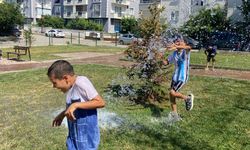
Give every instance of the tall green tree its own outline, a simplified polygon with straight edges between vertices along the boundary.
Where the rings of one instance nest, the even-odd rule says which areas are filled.
[[[136,33],[138,30],[138,23],[136,19],[134,18],[136,17],[123,17],[121,20],[121,26],[122,30],[121,28],[121,33],[126,33],[130,32],[131,33]]]
[[[63,18],[47,15],[46,15],[38,21],[38,25],[41,26],[47,27],[58,28],[63,28],[64,26],[64,20]]]
[[[248,0],[242,0],[242,7],[241,5],[240,9],[242,13],[244,18],[244,22],[247,24],[249,24],[250,20],[250,1]]]
[[[204,9],[200,11],[197,15],[193,16],[190,17],[189,21],[188,21],[182,26],[181,31],[194,38],[199,40],[203,42],[203,43],[206,42],[209,33],[216,31],[223,31],[228,30],[229,26],[229,20],[227,19],[227,15],[225,10],[218,7],[216,8],[208,9]]]
[[[0,3],[0,32],[8,32],[13,28],[18,25],[23,25],[24,21],[24,18],[22,14],[21,13],[19,5],[15,4],[6,3],[4,2],[5,3]]]
[[[92,22],[94,21],[88,21],[90,20],[79,18],[75,18],[77,19],[73,19],[68,22],[66,26],[66,28],[72,29],[83,30],[88,30],[103,31],[103,25],[98,23]]]
[[[243,21],[238,22],[237,25],[237,32],[243,35],[247,38],[250,39],[249,35],[250,29],[250,1],[248,0],[249,1],[245,0],[242,0],[242,4],[241,7],[238,8],[242,11],[241,12],[243,17]]]

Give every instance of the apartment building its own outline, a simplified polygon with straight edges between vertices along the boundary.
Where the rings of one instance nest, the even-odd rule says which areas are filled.
[[[64,9],[63,5],[64,1],[62,0],[53,0],[52,5],[52,12],[51,12],[53,16],[55,16],[63,18],[64,16]]]
[[[32,23],[32,24],[36,24],[37,20],[41,18],[44,15],[51,15],[51,0],[3,0],[9,3],[18,3],[20,4],[21,12],[25,17],[25,22],[29,24]]]
[[[107,0],[106,14],[105,25],[105,30],[112,32],[120,31],[121,30],[121,26],[120,22],[123,16],[124,17],[129,17],[134,16],[132,17],[138,18],[139,10],[139,1],[137,0]],[[104,9],[105,11],[105,8]]]
[[[160,6],[164,6],[165,8],[164,12],[161,15],[161,20],[166,21],[170,27],[177,28],[184,24],[185,22],[189,20],[190,16],[193,15],[197,14],[200,10],[208,8],[220,7],[222,8],[227,7],[228,13],[228,17],[229,17],[234,21],[239,21],[241,17],[240,16],[240,11],[238,8],[241,4],[241,0],[140,0],[139,10],[141,15],[145,17],[149,15],[148,6],[154,3]]]
[[[111,33],[115,32],[120,31],[121,27],[120,22],[122,18],[122,17],[133,16],[137,18],[138,18],[139,10],[139,1],[137,0],[55,0],[52,4],[52,14],[55,16],[59,16],[63,18],[67,21],[76,18],[84,18],[102,24],[104,27],[104,31]]]
[[[241,10],[239,9],[242,4],[242,0],[228,0],[227,5],[228,6],[227,11],[228,9],[227,17],[229,17],[233,22],[234,23],[240,21],[244,20],[243,19],[243,15],[241,14]]]

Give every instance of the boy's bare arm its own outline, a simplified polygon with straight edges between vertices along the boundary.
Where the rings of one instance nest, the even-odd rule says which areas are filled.
[[[57,114],[57,117],[53,120],[52,124],[53,128],[55,126],[60,126],[65,116],[65,111],[67,110],[62,111],[58,116]]]
[[[166,49],[166,50],[170,51],[178,49],[176,47],[177,45],[173,43],[173,44],[167,46]]]
[[[163,65],[168,65],[169,64],[168,60],[163,60],[162,59]]]
[[[168,60],[165,59],[164,56],[165,58],[164,53],[159,53],[158,56],[159,60],[160,58],[163,64],[164,65],[168,65],[169,64]]]
[[[91,100],[90,101],[82,102],[78,102],[71,104],[67,110],[65,111],[65,115],[66,115],[68,119],[73,120],[75,120],[76,119],[73,112],[77,109],[92,109],[101,108],[105,106],[105,102],[99,94],[98,96],[97,96]]]
[[[175,47],[178,49],[185,49],[190,51],[191,49],[191,47],[187,45],[179,45]]]

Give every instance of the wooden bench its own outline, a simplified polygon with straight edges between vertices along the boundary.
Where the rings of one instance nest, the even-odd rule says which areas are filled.
[[[30,48],[25,46],[14,46],[14,52],[7,52],[7,59],[13,59],[20,60],[21,55],[27,55],[28,53],[30,61],[31,61],[31,59]],[[11,54],[17,56],[13,58],[10,58],[10,56]]]

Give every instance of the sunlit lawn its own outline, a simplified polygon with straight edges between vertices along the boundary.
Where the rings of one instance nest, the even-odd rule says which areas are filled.
[[[92,52],[109,53],[113,53],[122,52],[127,48],[112,47],[104,46],[100,46],[94,47],[96,46],[76,45],[70,45],[66,46],[48,46],[32,47],[31,50],[31,54],[32,60],[37,61],[47,60],[58,59],[62,59],[61,57],[53,55],[53,54],[62,53],[83,52]],[[227,52],[220,52],[220,50],[218,54],[216,57],[216,67],[223,68],[239,69],[250,70],[250,53],[246,52],[245,53]],[[194,65],[201,65],[205,66],[206,62],[206,57],[203,50],[199,52],[192,52],[191,55],[191,64]],[[9,51],[13,51],[13,49],[9,48],[5,49],[3,49],[3,54],[6,59],[6,52]],[[28,56],[22,56],[21,58],[25,60],[28,60]]]
[[[126,102],[124,98],[117,98],[115,102],[109,99],[107,103],[106,109],[117,114],[124,119],[124,124],[118,128],[114,129],[101,131],[101,142],[100,149],[105,150],[116,150],[120,149],[133,150],[139,150],[143,149],[148,150],[185,149],[195,149],[199,150],[204,149],[243,149],[247,150],[250,149],[250,119],[249,115],[250,111],[250,81],[243,81],[227,79],[203,77],[196,77],[192,76],[189,82],[183,89],[184,93],[191,91],[195,94],[195,102],[194,109],[189,112],[185,112],[183,103],[178,102],[179,111],[184,117],[183,121],[177,123],[172,126],[167,126],[162,121],[167,115],[170,110],[167,106],[161,114],[163,117],[154,117],[152,109],[133,104]],[[64,95],[52,87],[47,78],[45,69],[14,73],[0,74],[0,112],[1,116],[0,125],[0,149],[6,150],[10,149],[23,150],[31,149],[48,150],[65,149],[65,140],[67,133],[66,127],[52,128],[51,123],[55,111],[64,107],[65,103]],[[76,70],[77,74],[86,75],[92,80],[99,92],[103,95],[108,84],[113,79],[117,77],[117,74],[123,72],[120,68],[98,65],[77,65]]]
[[[216,65],[217,67],[228,68],[241,69],[250,70],[250,53],[248,52],[241,53],[231,52],[221,52],[219,51],[215,58],[216,60]],[[206,63],[206,57],[203,50],[199,52],[193,52],[191,55],[191,64],[205,65]]]
[[[59,53],[63,53],[82,52],[92,52],[109,53],[123,52],[124,48],[115,47],[101,46],[95,46],[77,45],[67,45],[65,46],[44,46],[32,47],[30,51],[31,51],[31,54],[32,60],[36,61],[43,60],[59,59],[61,57],[57,56],[53,55],[54,54]],[[6,48],[2,50],[5,58],[6,58],[6,52],[11,51],[15,51],[11,48]],[[21,56],[23,60],[28,60],[28,56]]]

